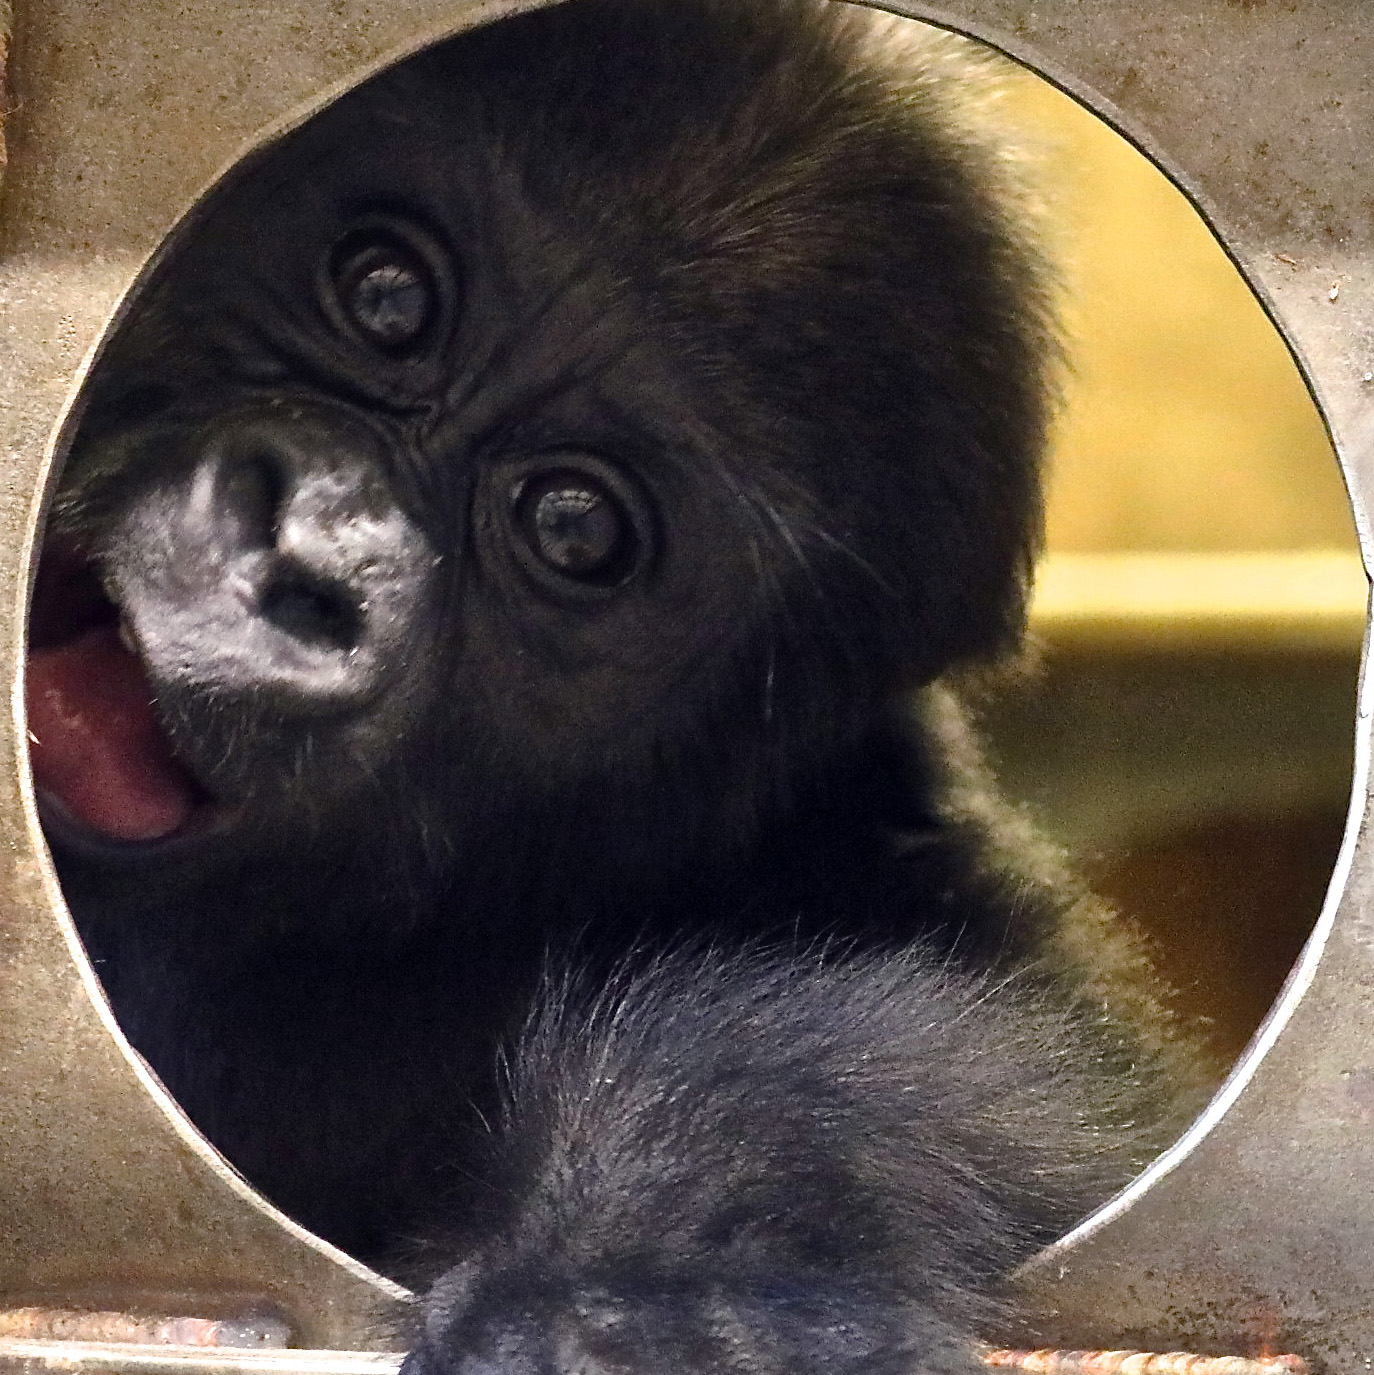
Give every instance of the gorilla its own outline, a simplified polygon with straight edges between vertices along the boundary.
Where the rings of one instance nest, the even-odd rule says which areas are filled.
[[[1013,1319],[999,1276],[1121,1184],[1154,1147],[1182,1062],[1132,943],[995,796],[956,692],[1017,648],[1040,526],[1040,460],[1057,356],[1047,271],[1013,160],[985,131],[990,76],[962,46],[826,0],[568,0],[434,45],[373,78],[244,162],[205,197],[141,280],[82,393],[36,576],[26,677],[31,756],[42,820],[72,913],[122,1028],[205,1135],[281,1209],[361,1259],[429,1286],[411,1336],[411,1375],[799,1375],[965,1371],[976,1339]]]

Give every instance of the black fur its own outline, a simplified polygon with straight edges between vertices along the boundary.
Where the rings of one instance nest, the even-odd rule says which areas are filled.
[[[967,118],[987,78],[948,41],[903,37],[866,13],[792,0],[578,0],[436,46],[347,96],[227,179],[155,267],[95,368],[52,519],[35,602],[30,684],[39,795],[67,896],[123,1026],[204,1132],[285,1210],[362,1257],[385,1266],[430,1237],[433,1288],[411,1368],[467,1372],[961,1370],[976,1331],[994,1322],[996,1277],[1121,1182],[1145,1148],[1141,1065],[1156,1042],[1131,946],[996,804],[944,681],[1016,646],[1040,525],[1039,466],[1053,349],[1037,252],[1000,160]],[[190,811],[169,835],[114,836],[64,793],[48,691],[77,693],[83,634],[108,657],[122,616]],[[527,494],[572,472],[621,513],[610,555],[573,577],[532,552]],[[357,314],[350,294],[378,253],[424,297],[387,296],[388,319]]]

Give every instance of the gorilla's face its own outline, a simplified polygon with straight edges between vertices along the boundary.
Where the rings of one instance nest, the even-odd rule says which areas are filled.
[[[769,823],[851,751],[901,689],[1015,640],[1037,527],[1041,322],[991,201],[952,165],[935,129],[893,103],[878,128],[865,93],[850,112],[774,99],[747,62],[734,70],[706,47],[685,66],[655,34],[634,40],[656,61],[648,104],[612,43],[586,40],[570,17],[500,25],[424,53],[359,88],[239,169],[206,199],[150,272],[93,370],[38,572],[28,684],[33,763],[45,822],[75,906],[171,911],[206,884],[298,876],[304,905],[322,874],[335,907],[357,886],[392,885],[407,912],[445,875],[496,872],[559,903],[591,865],[641,891],[739,860]],[[815,49],[816,81],[846,90],[831,53]]]
[[[59,850],[134,880],[293,838],[360,833],[363,813],[396,803],[423,839],[441,822],[454,845],[455,811],[499,815],[554,795],[597,790],[653,753],[682,747],[681,732],[712,729],[710,677],[743,645],[762,556],[750,507],[704,474],[719,471],[726,438],[701,422],[688,380],[638,298],[588,255],[551,247],[548,226],[452,127],[426,131],[348,109],[317,121],[212,201],[160,267],[104,357],[58,498],[37,584],[28,680],[33,759],[45,823]]]

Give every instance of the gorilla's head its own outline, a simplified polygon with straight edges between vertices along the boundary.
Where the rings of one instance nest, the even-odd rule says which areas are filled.
[[[993,165],[959,129],[935,83],[893,100],[881,60],[852,65],[866,30],[840,8],[781,56],[770,48],[771,9],[597,0],[439,45],[368,82],[250,161],[207,197],[149,273],[96,365],[51,518],[36,589],[28,680],[33,757],[43,816],[74,898],[172,911],[205,886],[264,872],[307,897],[322,873],[429,890],[432,874],[503,872],[536,891],[579,865],[647,884],[735,852],[882,723],[898,693],[1015,642],[1036,538],[1046,336],[1037,267],[992,192]],[[720,34],[736,31],[748,60],[721,63]],[[956,61],[935,43],[928,66]]]

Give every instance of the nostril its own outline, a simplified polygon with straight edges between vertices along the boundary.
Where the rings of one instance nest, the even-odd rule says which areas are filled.
[[[280,459],[271,452],[253,450],[233,457],[221,467],[219,483],[221,510],[237,524],[241,546],[255,548],[273,548],[277,543],[279,518],[286,495],[286,482]]]
[[[260,613],[263,618],[287,634],[313,648],[347,650],[355,648],[361,638],[363,621],[361,610],[353,598],[337,585],[313,578],[304,569],[292,568],[280,572],[269,581],[261,597]]]

